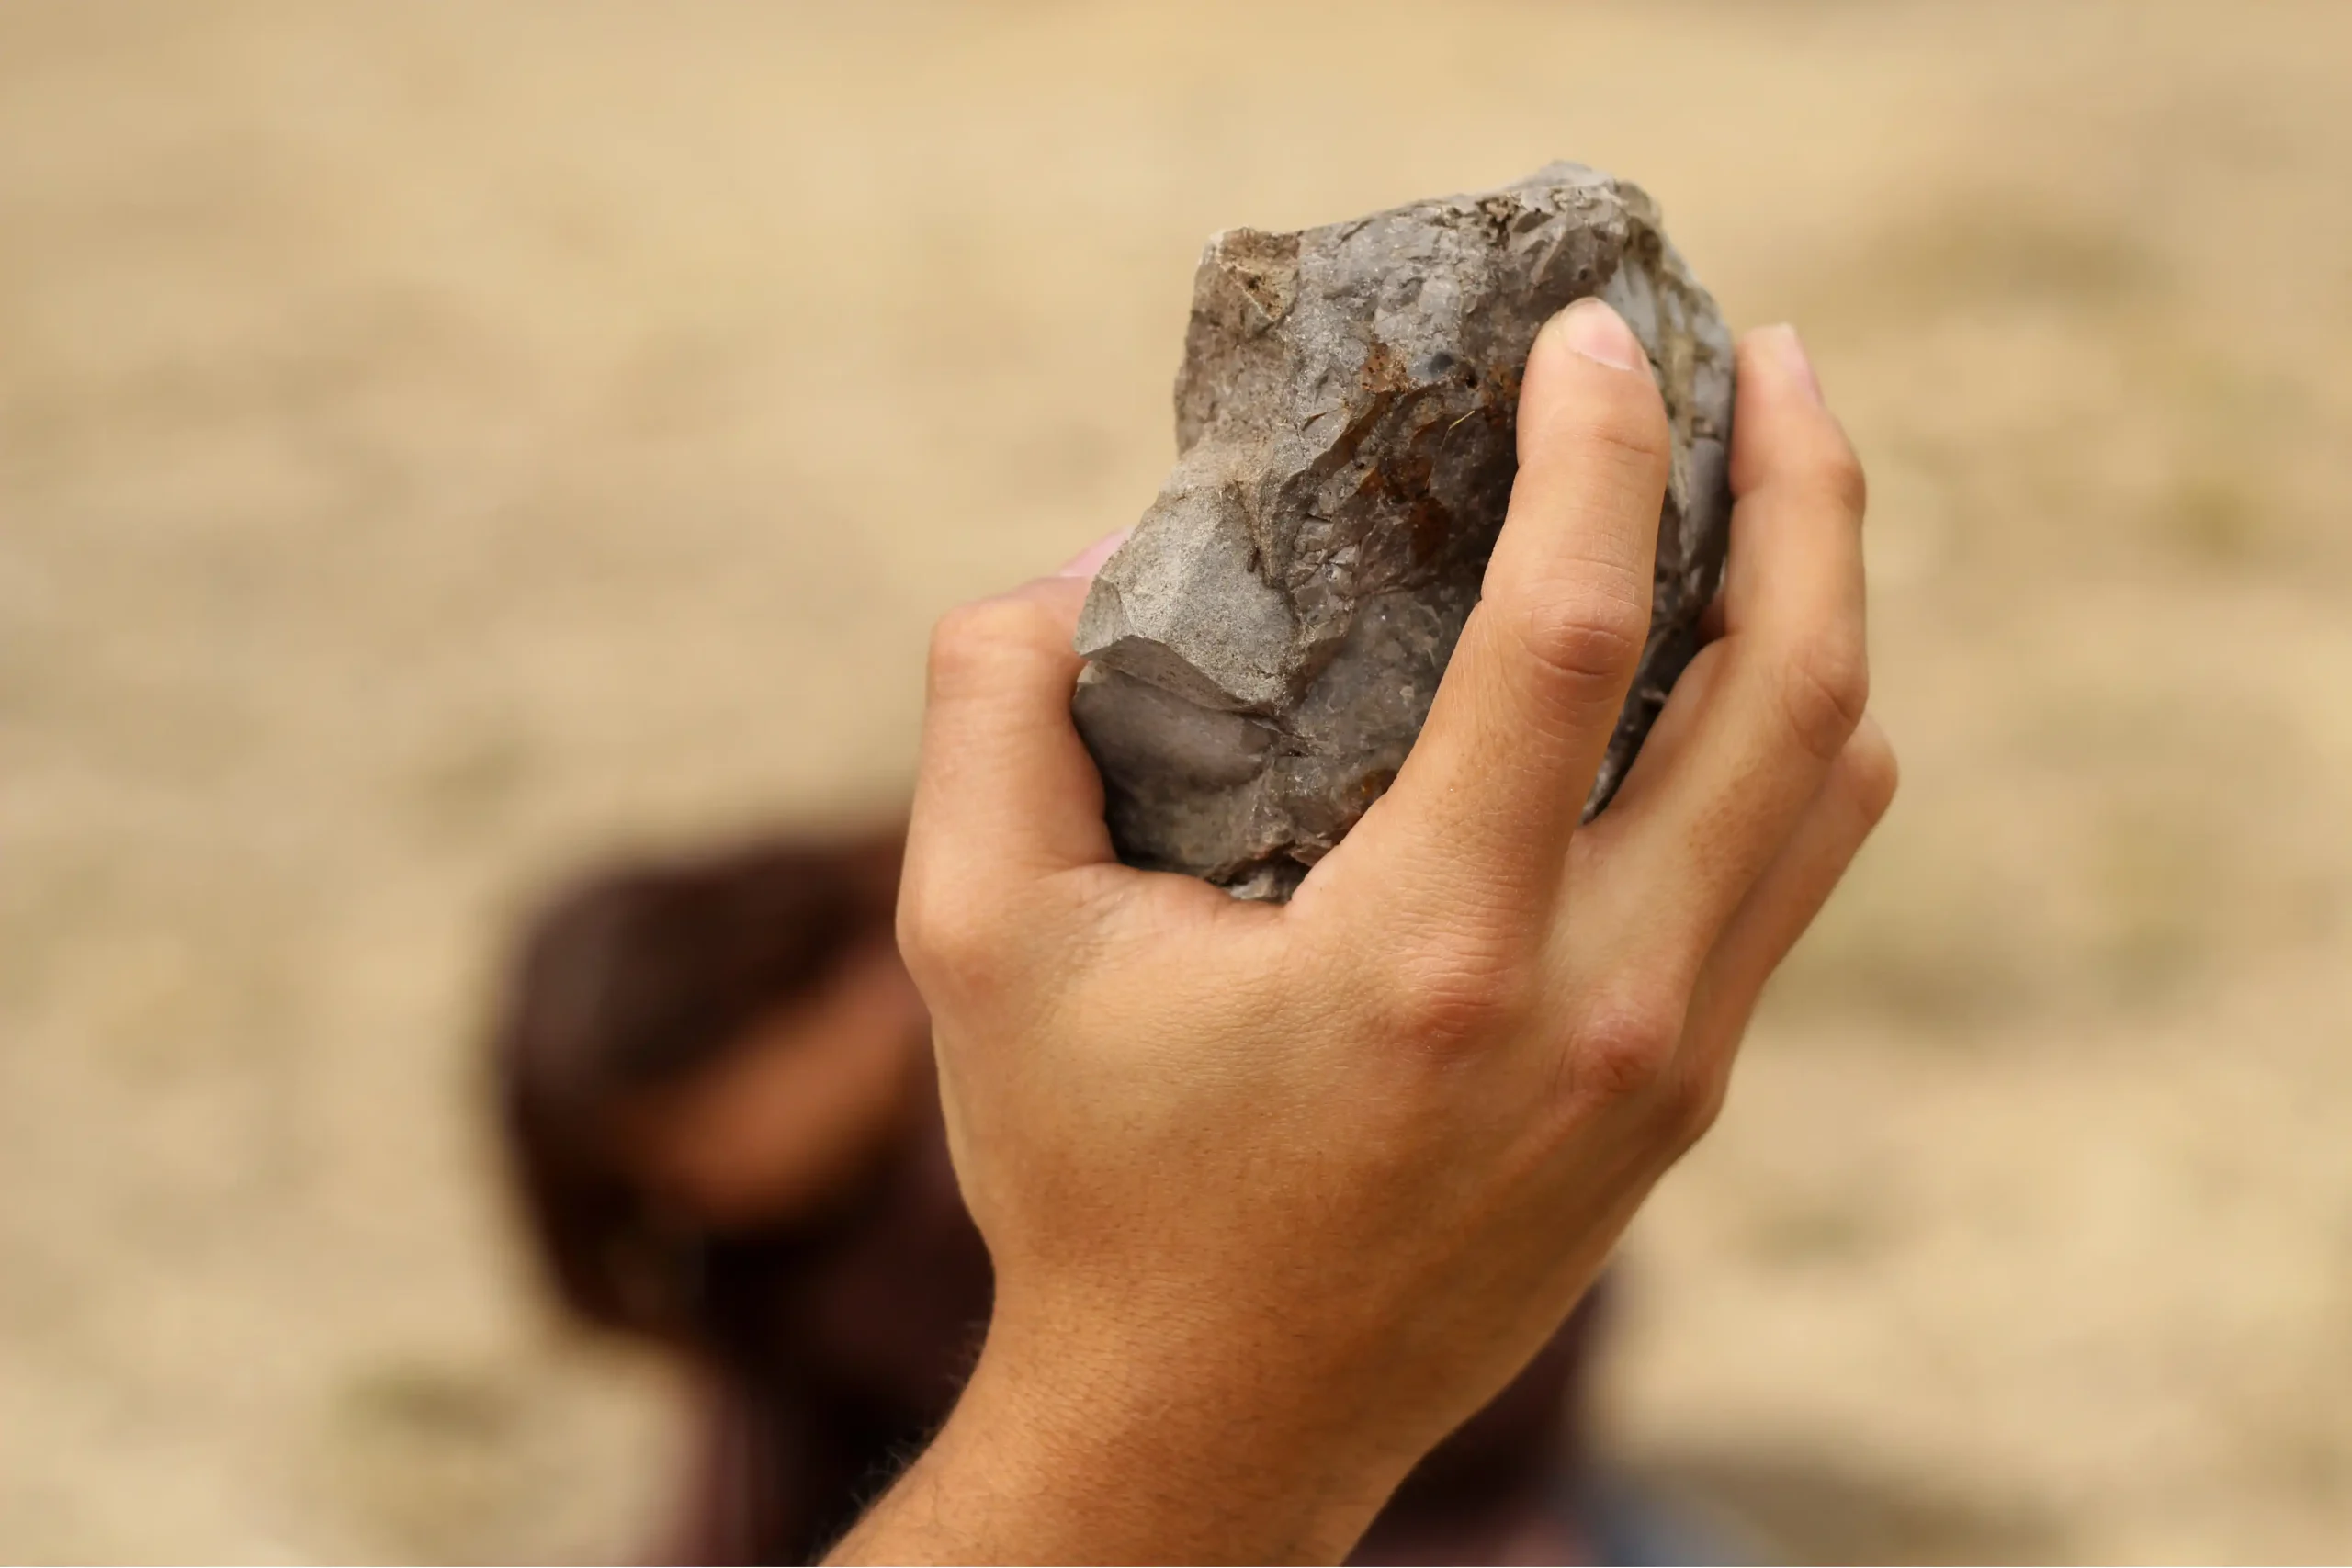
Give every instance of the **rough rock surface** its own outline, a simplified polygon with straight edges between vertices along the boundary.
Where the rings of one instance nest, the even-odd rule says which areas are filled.
[[[1200,265],[1176,402],[1179,461],[1160,495],[1092,584],[1076,639],[1088,662],[1074,701],[1075,718],[1105,778],[1112,835],[1129,863],[1200,874],[1244,897],[1284,898],[1396,775],[1479,590],[1515,474],[1514,418],[1522,368],[1540,324],[1572,300],[1597,293],[1623,313],[1646,347],[1674,427],[1672,478],[1659,523],[1652,627],[1641,667],[1585,812],[1605,806],[1696,644],[1697,623],[1722,574],[1730,506],[1726,475],[1733,393],[1732,341],[1714,305],[1663,236],[1655,203],[1637,187],[1577,165],[1557,163],[1501,190],[1416,203],[1351,221],[1288,234],[1231,230],[1212,240]]]

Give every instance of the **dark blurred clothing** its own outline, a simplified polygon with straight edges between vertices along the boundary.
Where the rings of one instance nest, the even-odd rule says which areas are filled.
[[[729,1311],[764,1318],[735,1326],[729,1363],[709,1367],[711,1391],[705,1448],[675,1544],[661,1555],[687,1562],[737,1563],[810,1561],[839,1537],[944,1420],[977,1356],[993,1287],[988,1253],[960,1199],[935,1104],[862,1189],[801,1234],[719,1243],[718,1267],[765,1281],[763,1290],[743,1292]]]

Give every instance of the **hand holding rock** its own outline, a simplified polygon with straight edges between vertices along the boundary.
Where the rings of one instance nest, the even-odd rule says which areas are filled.
[[[930,1004],[957,1172],[997,1266],[997,1310],[967,1393],[938,1440],[840,1550],[843,1560],[1338,1560],[1417,1458],[1503,1384],[1565,1317],[1654,1183],[1713,1119],[1755,998],[1888,803],[1893,757],[1865,717],[1860,472],[1792,333],[1758,333],[1742,345],[1724,633],[1693,660],[1609,812],[1579,825],[1649,641],[1658,524],[1676,459],[1671,423],[1645,351],[1613,310],[1587,303],[1555,318],[1533,343],[1518,406],[1510,512],[1419,738],[1391,787],[1281,904],[1238,901],[1205,881],[1122,865],[1102,818],[1102,782],[1069,716],[1083,581],[1052,578],[951,614],[934,637],[923,754],[899,917],[903,951]]]

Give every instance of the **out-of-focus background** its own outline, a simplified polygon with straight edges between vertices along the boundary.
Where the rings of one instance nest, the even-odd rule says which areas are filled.
[[[1608,1430],[1623,1460],[1802,1557],[2314,1558],[2352,1551],[2352,8],[2336,0],[1725,0],[1643,4],[750,5],[435,0],[393,5],[0,2],[0,1556],[624,1558],[676,1472],[670,1392],[654,1373],[552,1333],[500,1205],[475,1050],[487,987],[515,913],[554,877],[620,850],[888,811],[909,778],[925,626],[943,606],[1045,569],[1142,510],[1171,455],[1169,388],[1199,243],[1224,225],[1301,226],[1579,158],[1643,181],[1736,321],[1800,321],[1871,468],[1876,705],[1907,764],[1897,811],[1770,1002],[1728,1115],[1633,1235]]]

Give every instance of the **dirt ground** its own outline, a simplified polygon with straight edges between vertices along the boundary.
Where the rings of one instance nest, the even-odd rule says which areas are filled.
[[[481,1111],[474,1040],[504,931],[551,876],[625,849],[886,809],[908,777],[923,629],[943,605],[1046,568],[1142,510],[1170,454],[1169,389],[1197,247],[1223,225],[1295,226],[1578,157],[1645,181],[1736,321],[1799,320],[1871,466],[1876,705],[1907,762],[1899,808],[1773,997],[1724,1121],[1632,1236],[1609,1437],[1624,1461],[1801,1558],[2315,1559],[2352,1553],[2352,8],[2336,0],[1750,0],[1633,5],[772,6],[437,0],[394,6],[0,2],[0,1556],[611,1560],[633,1551],[673,1471],[668,1392],[654,1374],[554,1335],[509,1244]]]

